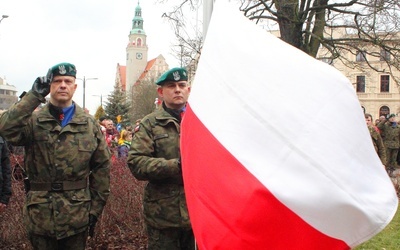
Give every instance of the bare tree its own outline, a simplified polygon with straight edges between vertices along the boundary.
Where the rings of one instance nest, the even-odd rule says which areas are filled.
[[[399,35],[400,27],[400,4],[398,0],[233,0],[239,2],[239,8],[247,17],[268,30],[279,30],[281,39],[315,58],[320,57],[326,60],[339,60],[348,67],[362,69],[367,67],[376,71],[392,74],[394,80],[400,81],[391,73],[395,70],[400,70],[399,52],[400,46],[400,39]],[[162,0],[177,4],[171,10],[163,15],[171,20],[179,41],[188,41],[188,45],[194,40],[202,42],[200,32],[190,38],[186,37],[183,29],[186,29],[183,12],[183,7],[192,8],[198,6],[198,0]],[[360,56],[364,57],[361,64],[347,59]],[[387,67],[377,67],[375,61],[384,62]],[[201,42],[196,49],[196,53],[201,50]]]
[[[141,83],[136,84],[131,88],[132,92],[130,93],[131,105],[130,115],[132,123],[138,119],[141,119],[148,114],[154,111],[156,106],[155,105],[155,100],[158,96],[156,89],[156,85],[154,84],[155,80],[153,79],[150,79],[139,82]]]
[[[196,68],[199,55],[200,55],[203,41],[202,32],[202,24],[197,16],[201,1],[197,0],[186,0],[180,1],[162,0],[158,0],[158,2],[175,2],[178,4],[173,7],[171,11],[163,13],[162,17],[166,19],[170,22],[175,34],[177,40],[176,45],[172,47],[172,52],[181,63],[180,67],[185,67],[190,66],[194,73]]]
[[[386,73],[400,69],[399,58],[399,33],[400,29],[399,20],[400,10],[398,0],[338,0],[334,1],[324,0],[282,0],[276,1],[240,0],[241,4],[240,8],[249,19],[254,20],[258,23],[263,23],[268,27],[278,27],[281,39],[290,44],[302,50],[311,56],[316,57],[320,54],[324,59],[335,60],[340,60],[348,67],[362,69],[366,66],[376,71],[382,71],[381,67],[376,67],[375,61],[383,61],[387,64]],[[363,65],[347,59],[362,56]],[[324,54],[319,53],[323,48]],[[350,54],[355,57],[344,56]]]

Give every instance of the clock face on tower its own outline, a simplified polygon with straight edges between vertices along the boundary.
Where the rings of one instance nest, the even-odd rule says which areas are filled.
[[[142,53],[138,53],[140,52],[136,53],[136,58],[140,60],[141,60],[143,56]]]

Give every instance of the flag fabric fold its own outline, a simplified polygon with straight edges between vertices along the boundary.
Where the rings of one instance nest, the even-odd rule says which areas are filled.
[[[395,215],[398,200],[392,184],[374,150],[356,94],[348,79],[331,66],[318,61],[271,35],[244,17],[236,7],[225,1],[216,1],[182,126],[181,143],[183,175],[189,212],[196,239],[201,250],[216,249],[348,249],[366,241],[384,228]]]

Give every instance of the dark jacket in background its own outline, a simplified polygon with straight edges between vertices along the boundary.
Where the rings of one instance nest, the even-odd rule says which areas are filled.
[[[0,175],[0,203],[2,203],[7,205],[9,202],[12,193],[11,180],[11,168],[10,163],[9,152],[7,144],[4,139],[0,136],[0,155],[1,161],[0,170],[1,168]]]

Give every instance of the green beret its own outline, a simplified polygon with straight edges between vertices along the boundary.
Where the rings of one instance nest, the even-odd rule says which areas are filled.
[[[55,76],[72,76],[76,78],[76,73],[77,73],[75,65],[74,65],[70,63],[60,63],[54,66],[50,69],[54,77]]]
[[[397,116],[394,114],[390,114],[388,118],[391,118]]]
[[[188,80],[188,75],[186,69],[182,68],[174,68],[169,70],[163,74],[161,76],[156,82],[157,85],[161,85],[166,82],[173,81],[171,82],[186,81]]]

